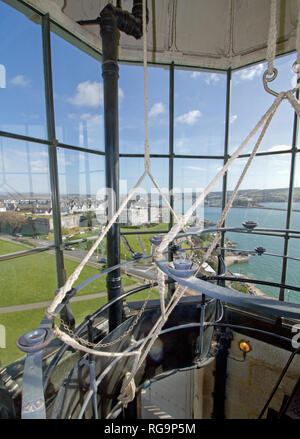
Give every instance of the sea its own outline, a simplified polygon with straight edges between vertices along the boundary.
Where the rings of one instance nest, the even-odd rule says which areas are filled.
[[[281,275],[283,259],[279,256],[283,255],[284,249],[284,239],[280,237],[258,235],[247,233],[227,232],[226,236],[229,240],[235,243],[237,249],[246,250],[252,250],[260,246],[266,248],[266,253],[270,253],[275,256],[261,255],[251,255],[249,262],[236,264],[231,265],[228,269],[231,272],[245,275],[251,278],[275,282],[281,282]],[[256,221],[261,228],[268,228],[285,229],[286,225],[286,213],[287,203],[276,203],[262,203],[261,205],[268,209],[254,208],[232,208],[228,214],[226,220],[226,227],[242,227],[243,221]],[[287,266],[286,285],[300,286],[300,261],[288,260]],[[217,207],[204,206],[199,208],[196,214],[216,224],[220,217],[221,209]],[[300,230],[300,203],[293,203],[293,212],[292,212],[290,229],[296,230]],[[293,238],[289,239],[288,256],[298,258],[300,258],[300,236],[299,239]],[[270,296],[279,298],[279,288],[267,286],[257,285],[260,290]],[[285,291],[285,300],[291,302],[300,303],[300,293],[287,289]],[[180,214],[182,209],[181,203],[175,203],[175,210]],[[184,208],[185,212],[190,207],[191,202],[186,202]]]

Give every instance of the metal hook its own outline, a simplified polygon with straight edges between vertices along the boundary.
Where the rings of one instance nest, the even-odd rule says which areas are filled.
[[[265,71],[263,75],[263,84],[266,91],[271,94],[277,97],[279,96],[279,93],[276,92],[270,89],[267,84],[269,82],[271,82],[275,80],[278,74],[278,70],[275,68],[273,68],[273,74],[271,77],[267,78],[268,72],[268,70]]]
[[[299,74],[300,72],[300,63],[297,63],[297,60],[293,63],[292,68],[293,72],[297,74]]]

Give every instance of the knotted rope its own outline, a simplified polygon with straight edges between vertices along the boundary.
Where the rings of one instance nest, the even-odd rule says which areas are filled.
[[[147,63],[146,0],[143,0],[143,38],[144,72],[145,114],[144,171],[131,191],[115,213],[89,251],[68,279],[63,287],[61,287],[53,301],[46,311],[46,315],[51,318],[55,316],[55,311],[75,282],[78,278],[82,270],[96,249],[128,203],[143,180],[148,175],[166,203],[176,222],[169,232],[165,235],[155,254],[154,258],[161,258],[168,245],[174,240],[179,232],[184,229],[194,211],[200,205],[236,159],[241,153],[254,135],[263,127],[258,140],[248,160],[233,192],[221,215],[218,226],[222,225],[244,178],[257,152],[259,146],[276,111],[283,99],[288,99],[298,115],[300,115],[300,103],[293,94],[300,85],[293,89],[280,93],[250,133],[200,195],[188,211],[179,219],[150,171],[150,154],[148,124]],[[142,364],[165,323],[187,288],[179,285],[166,306],[164,302],[165,287],[164,280],[164,274],[158,269],[158,280],[160,293],[161,315],[138,350],[129,353],[97,351],[82,345],[54,325],[54,334],[65,343],[75,348],[97,356],[118,357],[136,355],[132,372],[126,372],[123,382],[120,399],[125,405],[134,398],[135,390],[134,378],[135,374]],[[274,74],[274,68],[273,64],[276,52],[277,26],[277,0],[271,0],[271,7],[267,55],[268,67],[268,74]],[[300,1],[298,1],[297,53],[297,64],[299,64],[300,56]],[[218,234],[204,256],[204,262],[210,256],[219,238]]]

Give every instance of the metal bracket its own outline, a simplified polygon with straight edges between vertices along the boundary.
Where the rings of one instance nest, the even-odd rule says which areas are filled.
[[[49,344],[52,338],[52,332],[50,329],[42,328],[38,328],[22,335],[17,342],[17,347],[22,351],[27,353],[24,367],[23,378],[22,401],[22,419],[46,419],[46,414],[45,401],[43,387],[43,373],[42,369],[43,353],[44,348]]]

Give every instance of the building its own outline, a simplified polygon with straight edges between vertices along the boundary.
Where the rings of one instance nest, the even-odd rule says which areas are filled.
[[[1,42],[4,54],[0,61],[0,120],[1,188],[8,210],[33,211],[41,199],[51,199],[54,244],[34,248],[14,247],[21,244],[1,240],[1,276],[6,292],[0,304],[5,311],[0,316],[11,334],[20,318],[13,318],[11,306],[23,306],[26,300],[44,302],[65,285],[66,273],[89,251],[78,246],[72,257],[66,255],[61,228],[62,222],[84,219],[79,225],[93,225],[93,212],[98,210],[98,223],[117,212],[120,193],[129,193],[139,181],[141,195],[122,212],[120,221],[133,226],[159,222],[149,232],[153,251],[159,245],[157,253],[149,256],[149,265],[139,263],[142,254],[134,249],[132,262],[138,278],[150,281],[132,292],[151,291],[156,271],[180,286],[179,292],[186,292],[165,322],[165,310],[176,298],[170,286],[164,300],[113,302],[106,319],[96,314],[80,322],[72,315],[90,316],[89,304],[83,300],[79,309],[69,299],[100,279],[98,261],[76,274],[57,307],[63,322],[87,342],[102,342],[118,356],[115,349],[128,350],[116,368],[117,361],[95,351],[81,362],[83,347],[76,345],[80,354],[51,342],[52,322],[44,322],[44,309],[30,308],[30,313],[39,312],[43,322],[35,333],[22,313],[25,336],[18,339],[18,346],[29,354],[23,359],[8,345],[3,352],[7,361],[0,373],[1,417],[21,418],[91,418],[123,416],[125,421],[143,416],[152,417],[148,393],[142,393],[155,381],[155,416],[205,418],[299,418],[299,268],[299,214],[294,196],[299,188],[298,99],[296,93],[299,37],[298,2],[291,0],[280,1],[280,10],[275,10],[276,1],[256,0],[208,1],[202,0],[149,2],[147,49],[144,53],[141,0],[119,1],[0,0]],[[217,275],[199,278],[197,268],[205,256],[196,252],[192,238],[200,230],[184,231],[187,226],[165,217],[168,211],[160,197],[157,205],[148,204],[142,197],[155,189],[167,187],[170,194],[170,207],[180,214],[189,212],[190,220],[198,220],[190,209],[193,197],[185,203],[172,197],[172,191],[203,194],[204,218],[217,224],[209,234],[220,238],[216,252],[219,263]],[[111,302],[123,294],[120,245],[120,227],[114,220],[106,230],[107,296]],[[278,210],[256,209],[244,197],[238,199],[248,207],[231,209],[225,222],[221,215],[235,188],[239,191],[277,191],[283,204]],[[245,265],[244,278],[226,271],[224,242],[227,236],[239,243],[233,251],[251,250],[255,267]],[[161,326],[139,359],[143,362],[137,374],[131,357],[127,355],[149,331],[159,317]],[[256,283],[270,294],[270,298],[249,295],[228,287],[228,278],[232,282]],[[252,159],[259,134],[248,146],[243,140],[256,128],[266,132],[251,168],[244,168]],[[142,64],[147,54],[148,69],[148,124],[143,124],[145,87]],[[130,380],[132,403],[126,411],[124,394],[118,399],[131,371],[136,381]],[[111,189],[112,207],[108,213],[102,203],[96,203],[107,189]],[[178,253],[188,254],[189,250],[176,248],[177,235],[195,256],[191,261]],[[279,82],[272,80],[276,73],[271,64],[275,55]],[[209,237],[198,245],[207,249],[212,244]],[[148,125],[150,154],[144,141]],[[32,375],[39,397],[32,394]],[[123,232],[130,241],[135,230]],[[68,341],[56,328],[57,339]],[[78,241],[90,244],[88,236]],[[169,382],[165,376],[176,372]],[[280,107],[271,122],[277,103]],[[163,293],[162,276],[158,286]]]

